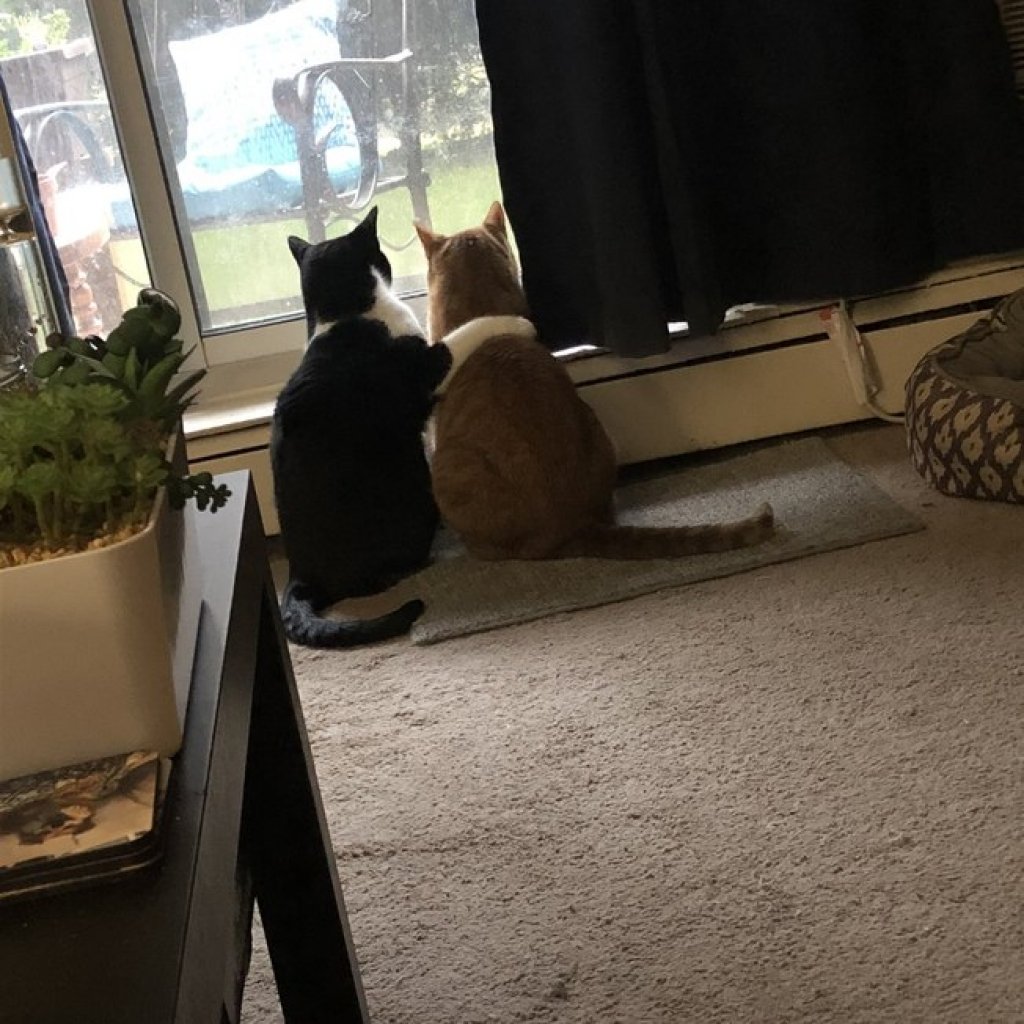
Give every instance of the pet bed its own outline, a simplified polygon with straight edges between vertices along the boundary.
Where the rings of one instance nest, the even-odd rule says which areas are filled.
[[[945,494],[982,499],[1024,502],[1024,288],[1003,299],[993,311],[965,331],[929,351],[917,365],[907,381],[906,429],[911,462],[926,481]]]

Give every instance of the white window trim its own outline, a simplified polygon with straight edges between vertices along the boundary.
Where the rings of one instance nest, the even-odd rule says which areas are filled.
[[[181,335],[187,348],[195,348],[186,368],[208,365],[186,271],[184,256],[164,178],[164,170],[151,115],[151,98],[146,90],[140,66],[136,58],[136,41],[128,14],[127,3],[104,3],[88,0],[97,50],[133,199],[152,284],[173,297],[180,307],[182,315]]]

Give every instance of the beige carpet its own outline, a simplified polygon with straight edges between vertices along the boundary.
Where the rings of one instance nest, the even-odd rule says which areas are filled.
[[[928,489],[907,464],[899,428],[873,427],[830,437],[830,446],[927,523],[924,531],[426,647],[403,640],[351,652],[293,652],[372,1016],[376,1024],[783,1022],[1022,1022],[1024,1003],[1024,508],[946,498]],[[250,1024],[281,1020],[264,952],[257,945],[242,1019]]]

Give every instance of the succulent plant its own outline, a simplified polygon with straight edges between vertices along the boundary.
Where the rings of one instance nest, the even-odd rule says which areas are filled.
[[[98,338],[52,338],[33,366],[35,383],[18,390],[0,391],[0,566],[23,560],[25,549],[40,554],[78,550],[103,537],[141,528],[148,520],[157,488],[166,486],[171,504],[177,508],[194,499],[198,508],[216,511],[230,496],[226,486],[214,485],[211,473],[176,475],[167,457],[167,440],[195,395],[195,387],[205,371],[192,372],[170,386],[187,355],[176,335],[181,319],[173,300],[154,289],[146,289],[105,341]]]
[[[47,339],[48,349],[38,356],[32,367],[33,377],[57,383],[76,384],[88,382],[108,382],[126,393],[131,401],[125,415],[156,421],[170,431],[196,396],[195,387],[205,374],[203,370],[192,371],[168,391],[168,386],[192,351],[183,352],[183,341],[176,336],[181,324],[180,310],[172,299],[157,289],[147,288],[140,291],[136,306],[125,311],[120,324],[111,331],[105,340],[95,336],[64,338],[58,334]]]

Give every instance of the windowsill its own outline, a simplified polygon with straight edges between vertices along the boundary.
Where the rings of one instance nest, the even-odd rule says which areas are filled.
[[[298,364],[302,352],[294,351],[276,355],[216,365],[209,368],[201,385],[200,398],[184,416],[184,431],[187,438],[207,437],[265,425],[270,422],[276,397],[283,383]]]
[[[200,397],[184,417],[184,430],[187,439],[206,438],[267,426],[270,422],[277,395],[286,379],[298,364],[302,353],[292,352],[211,366],[202,382]],[[559,355],[573,380],[579,385],[661,368],[666,368],[707,357],[710,351],[720,353],[729,350],[719,335],[710,339],[691,340],[685,345],[673,345],[669,353],[645,359],[624,360],[601,350],[575,350]]]
[[[212,437],[269,425],[278,391],[302,358],[301,350],[212,365],[202,383],[200,398],[184,418],[186,438]],[[778,325],[773,332],[762,318],[766,316],[782,319],[786,311],[749,310],[734,326],[748,329],[736,331],[730,326],[712,337],[688,339],[682,331],[672,332],[677,340],[665,354],[639,359],[624,359],[599,349],[576,349],[558,354],[573,380],[580,385],[661,369],[666,369],[728,353],[772,343],[775,333],[792,333],[792,325]]]
[[[210,437],[269,424],[272,417],[275,399],[271,397],[262,399],[254,396],[250,397],[239,396],[218,406],[202,407],[195,407],[184,416],[184,431],[187,439],[203,437]]]
[[[184,417],[184,431],[187,438],[211,437],[264,426],[270,422],[276,397],[284,383],[300,362],[304,350],[296,348],[276,353],[250,358],[211,363],[201,383],[199,399]],[[426,296],[420,293],[403,297],[421,322],[426,321]],[[219,343],[215,336],[204,342],[210,349]]]

